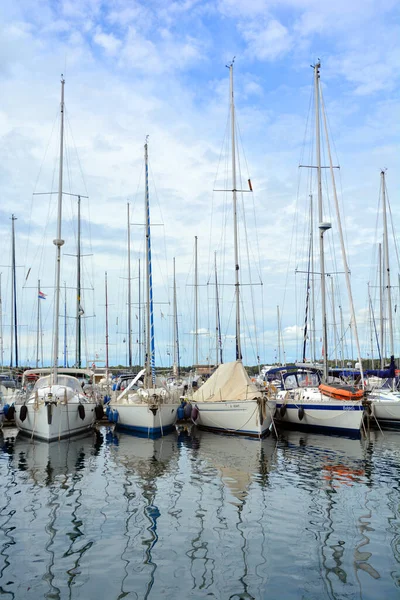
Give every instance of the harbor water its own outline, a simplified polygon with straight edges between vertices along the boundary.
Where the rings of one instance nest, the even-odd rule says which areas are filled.
[[[187,598],[250,599],[371,599],[400,597],[400,434],[372,432],[367,440],[289,432],[262,441],[213,434],[189,429],[155,440],[114,432],[113,427],[101,426],[96,434],[50,444],[25,439],[12,429],[4,429],[1,439],[0,470],[0,590],[2,598],[28,599],[183,599]]]

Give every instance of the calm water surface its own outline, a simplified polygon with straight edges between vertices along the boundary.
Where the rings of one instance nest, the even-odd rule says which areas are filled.
[[[91,599],[173,599],[198,598],[245,599],[400,598],[400,433],[372,433],[367,441],[292,432],[282,434],[279,440],[269,438],[261,442],[200,432],[195,430],[152,440],[115,433],[111,428],[101,427],[97,435],[51,444],[30,441],[9,428],[2,432],[0,458],[0,594],[2,598]]]

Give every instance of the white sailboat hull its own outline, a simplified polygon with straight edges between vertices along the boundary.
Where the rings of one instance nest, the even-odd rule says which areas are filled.
[[[174,428],[177,416],[178,403],[165,404],[129,403],[124,403],[110,402],[109,407],[110,407],[109,420],[116,423],[116,428],[118,429],[155,436],[164,434]]]
[[[95,403],[88,403],[84,405],[85,411],[85,415],[83,419],[79,416],[77,404],[55,404],[51,405],[51,424],[48,415],[49,409],[47,405],[41,404],[37,410],[27,404],[28,410],[25,420],[21,420],[20,413],[22,405],[15,405],[15,421],[18,428],[22,434],[28,435],[34,438],[50,442],[66,438],[89,431],[93,428],[95,421]]]
[[[43,387],[26,399],[20,398],[15,402],[15,422],[21,433],[37,439],[49,442],[66,438],[89,431],[93,428],[96,418],[95,410],[96,402],[90,398],[72,389],[59,385],[53,385],[49,387]]]
[[[196,424],[201,428],[218,432],[240,434],[249,436],[262,437],[268,432],[271,425],[275,408],[275,401],[270,401],[266,402],[264,414],[260,407],[261,403],[256,399],[252,400],[238,401],[195,402],[199,412]]]
[[[286,394],[278,394],[276,405],[276,418],[278,423],[300,429],[328,433],[332,432],[355,435],[359,434],[364,415],[364,407],[361,401],[352,401],[338,400],[325,396],[318,391],[303,389],[300,394],[296,392],[289,393],[289,396],[286,400]]]
[[[371,394],[370,398],[372,406],[372,411],[375,417],[381,425],[386,425],[394,427],[400,427],[400,392],[389,390],[380,390],[375,393]]]

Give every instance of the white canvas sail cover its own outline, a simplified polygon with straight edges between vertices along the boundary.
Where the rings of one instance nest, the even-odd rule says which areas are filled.
[[[207,381],[193,394],[192,401],[197,402],[209,401],[210,402],[223,401],[227,402],[236,401],[252,400],[261,397],[262,393],[250,379],[241,361],[236,361],[220,365]]]

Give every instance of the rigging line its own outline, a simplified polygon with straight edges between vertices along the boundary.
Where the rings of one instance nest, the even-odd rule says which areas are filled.
[[[220,146],[220,152],[217,167],[215,174],[213,188],[214,191],[217,187],[217,181],[221,166],[222,158],[226,161],[227,160],[226,155],[227,140],[229,128],[230,118],[230,103],[227,116],[225,129]],[[211,251],[213,247],[213,236],[214,210],[216,211],[215,202],[216,196],[216,192],[213,191],[211,199],[211,210],[210,221],[211,225],[209,229],[209,251],[207,272],[210,273],[212,270],[212,258],[211,260],[212,253]]]
[[[386,200],[389,211],[392,232],[395,250],[396,254],[397,262],[397,267],[399,268],[400,266],[399,253],[397,241],[394,228],[394,222],[392,213],[391,206],[387,189],[386,183],[385,181],[386,193]]]
[[[256,344],[256,355],[259,355],[258,339],[256,322],[255,309],[254,294],[252,282],[252,270],[250,266],[250,257],[247,224],[245,209],[244,204],[244,195],[245,194],[241,193],[241,203],[243,219],[245,237],[245,241],[247,253],[248,272],[250,283],[250,294],[252,306],[253,322]],[[239,173],[239,177],[242,190],[242,180],[240,164],[240,156],[238,151],[237,155],[238,159]],[[241,273],[241,282],[243,282],[243,277]],[[241,295],[243,305],[243,292]],[[244,314],[244,309],[242,309],[242,314]]]
[[[166,292],[167,300],[169,304],[171,304],[170,295],[170,289],[168,285],[169,277],[169,263],[166,243],[165,226],[163,228],[163,238],[164,250],[165,268],[160,268],[161,279],[163,283],[164,293]],[[160,211],[161,223],[165,223],[164,219],[161,205],[159,199],[156,186],[156,179],[152,170],[150,159],[149,160],[149,168],[152,190],[154,194],[156,202],[156,205]],[[153,263],[155,257],[160,269],[159,253],[156,252],[153,256]],[[166,272],[166,277],[163,276]],[[154,211],[151,212],[154,214]]]
[[[262,281],[262,276],[260,248],[259,242],[258,229],[256,223],[255,196],[254,191],[251,195],[253,212],[254,222],[254,229],[256,245],[257,255],[253,257],[258,259],[257,265],[260,282]],[[247,159],[244,147],[239,123],[237,117],[235,123],[236,124],[237,136],[236,134],[238,153],[237,152],[238,158],[240,161],[239,146],[239,142],[242,150],[246,171],[248,175],[248,181],[250,181],[249,170],[248,166]],[[243,181],[241,181],[241,189],[244,189],[243,185]]]
[[[33,192],[31,198],[29,216],[28,225],[28,229],[26,245],[25,256],[28,257],[30,256],[29,248],[30,244],[31,226],[32,222],[33,204],[33,196],[36,191],[38,184],[47,155],[50,145],[51,140],[53,136],[55,127],[58,122],[59,116],[59,108],[57,108],[56,115],[53,122],[50,135],[48,139],[47,145],[40,165],[38,174],[34,185]]]

